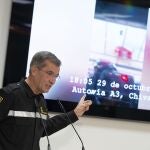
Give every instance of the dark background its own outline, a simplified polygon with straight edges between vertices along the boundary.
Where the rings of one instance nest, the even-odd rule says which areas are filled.
[[[12,8],[10,24],[8,42],[7,51],[5,69],[4,76],[4,80],[3,84],[4,86],[10,83],[19,81],[22,77],[24,77],[26,73],[26,69],[28,53],[30,37],[31,28],[32,20],[33,8],[34,4],[34,0],[27,0],[23,2],[21,1],[23,0],[18,1],[18,0],[17,1],[13,1]]]

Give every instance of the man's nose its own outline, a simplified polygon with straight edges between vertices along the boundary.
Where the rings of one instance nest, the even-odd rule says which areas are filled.
[[[52,75],[49,79],[49,83],[53,84],[57,81],[56,80]]]

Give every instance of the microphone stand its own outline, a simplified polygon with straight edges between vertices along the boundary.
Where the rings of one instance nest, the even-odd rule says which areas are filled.
[[[35,97],[35,102],[37,109],[38,107],[38,112],[40,116],[43,128],[44,128],[44,130],[47,140],[48,143],[47,150],[51,150],[51,146],[49,141],[48,134],[46,128],[46,126],[43,120],[42,116],[40,112],[38,103],[36,98]]]
[[[77,131],[72,123],[71,118],[70,120],[69,116],[66,111],[64,107],[60,101],[61,100],[57,100],[58,103],[61,109],[67,117],[68,120],[70,124],[74,130],[80,141],[82,145],[82,150],[85,150],[85,148],[82,140]]]

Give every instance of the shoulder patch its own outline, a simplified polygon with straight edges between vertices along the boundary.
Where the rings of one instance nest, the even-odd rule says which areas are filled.
[[[17,83],[13,83],[11,84],[10,84],[7,86],[3,88],[6,93],[9,93],[21,87],[18,85],[21,85]]]
[[[0,104],[3,100],[3,97],[0,96]]]

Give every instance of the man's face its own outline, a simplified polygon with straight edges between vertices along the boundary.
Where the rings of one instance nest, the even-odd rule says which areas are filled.
[[[53,85],[56,81],[59,76],[60,67],[57,66],[48,60],[47,60],[43,63],[45,64],[44,67],[40,68],[36,67],[34,70],[33,77],[34,75],[34,82],[36,89],[38,93],[45,93],[49,91],[49,90]]]

